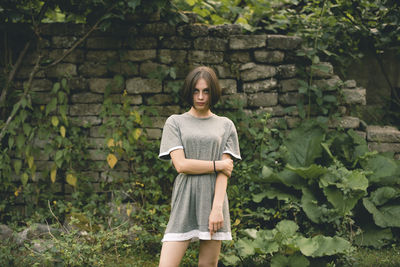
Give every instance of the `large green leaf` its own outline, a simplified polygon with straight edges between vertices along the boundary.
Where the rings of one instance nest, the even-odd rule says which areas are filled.
[[[263,199],[267,197],[269,199],[275,199],[287,201],[291,200],[294,201],[298,201],[298,199],[292,194],[279,189],[274,187],[270,187],[266,189],[263,192],[256,194],[253,195],[253,201],[256,203],[260,203]]]
[[[355,237],[355,243],[360,246],[369,246],[378,249],[386,245],[391,241],[392,241],[394,237],[390,228],[387,228],[383,229],[372,224],[365,227],[362,227],[363,232]]]
[[[310,263],[307,258],[302,255],[296,255],[298,254],[288,256],[280,255],[282,254],[277,254],[272,257],[271,262],[271,267],[306,267],[310,265]]]
[[[318,126],[314,125],[310,123],[307,123],[302,125],[302,126],[291,131],[284,143],[287,148],[288,152],[288,162],[291,166],[298,167],[307,167],[313,164],[315,159],[321,156],[322,152],[322,148],[321,143],[324,138],[324,133],[323,129]]]
[[[297,174],[287,169],[284,169],[284,170],[277,174],[277,177],[284,185],[292,187],[296,189],[300,190],[305,186],[307,185],[307,181]]]
[[[315,223],[330,222],[334,221],[335,219],[339,217],[339,215],[337,211],[333,209],[331,209],[324,204],[319,203],[317,198],[316,197],[311,191],[309,188],[303,188],[302,192],[303,194],[301,200],[301,205],[303,210],[307,216],[311,221]]]
[[[299,228],[299,227],[294,221],[286,220],[282,220],[276,225],[275,229],[279,232],[285,237],[290,237],[294,236],[297,231]]]
[[[351,245],[348,241],[338,236],[330,237],[320,235],[310,238],[301,238],[297,240],[297,244],[301,252],[306,256],[317,257],[328,256],[336,254],[343,253],[350,249]]]
[[[309,180],[315,179],[326,173],[328,170],[328,169],[324,167],[319,165],[313,164],[307,167],[294,167],[287,163],[286,168],[294,172],[303,178]]]
[[[337,209],[340,215],[345,215],[354,208],[357,203],[364,195],[364,193],[354,193],[348,196],[344,195],[342,190],[332,187],[327,187],[323,189],[323,191],[328,200],[333,206],[336,210]]]
[[[371,183],[386,184],[396,183],[399,184],[400,182],[400,163],[394,159],[381,155],[377,154],[377,155],[361,161],[362,166],[366,171],[370,171],[368,178]]]
[[[389,201],[389,200],[398,198],[400,195],[400,190],[396,188],[385,186],[387,187],[381,187],[371,193],[369,198],[372,203],[377,206],[379,206],[383,205]]]
[[[391,227],[400,227],[400,205],[390,204],[392,205],[385,205],[378,208],[374,205],[374,203],[367,198],[364,198],[363,201],[364,206],[373,216],[374,221],[376,225],[382,227],[382,228]]]

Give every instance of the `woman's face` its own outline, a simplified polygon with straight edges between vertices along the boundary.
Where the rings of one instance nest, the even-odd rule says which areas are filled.
[[[202,78],[200,79],[199,79],[195,86],[195,87],[193,95],[193,106],[197,111],[202,112],[209,110],[210,106],[210,89],[209,89],[206,81]]]

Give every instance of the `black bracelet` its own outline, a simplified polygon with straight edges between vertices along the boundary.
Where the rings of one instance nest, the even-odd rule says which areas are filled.
[[[214,172],[217,174],[215,163],[215,159],[213,162]]]

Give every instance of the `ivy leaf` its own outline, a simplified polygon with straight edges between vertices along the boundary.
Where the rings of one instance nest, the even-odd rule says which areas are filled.
[[[52,93],[57,93],[60,88],[60,84],[61,83],[58,82],[54,83],[52,91]]]
[[[46,105],[46,109],[45,114],[46,116],[51,112],[55,110],[57,106],[57,98],[52,98],[48,104]]]
[[[59,169],[60,168],[61,168],[63,161],[63,152],[64,151],[60,150],[56,152],[55,158],[55,162]]]
[[[16,174],[19,175],[22,165],[22,161],[17,159],[18,160],[14,160],[13,165],[14,165],[14,169]]]
[[[63,138],[65,138],[66,134],[66,130],[64,126],[61,126],[60,129],[60,133]]]
[[[111,168],[113,169],[116,164],[118,160],[114,154],[110,153],[109,155],[108,153],[107,160],[107,161],[110,167]]]
[[[27,184],[29,177],[27,173],[23,173],[21,176],[21,181],[24,186]]]
[[[139,128],[136,128],[132,133],[134,139],[137,140],[138,140],[142,132],[143,131]]]
[[[34,157],[32,156],[28,156],[27,160],[29,168],[32,169],[34,162]]]
[[[51,121],[51,122],[54,127],[57,127],[59,123],[59,121],[57,117],[58,116],[52,116]]]
[[[23,146],[25,142],[25,137],[21,134],[19,134],[16,139],[16,145],[18,149],[21,149]]]
[[[77,179],[77,177],[73,174],[67,174],[66,181],[68,184],[74,187],[76,187]]]
[[[51,168],[50,176],[52,183],[55,183],[56,179],[57,170],[57,166],[55,165],[53,165],[52,170]]]

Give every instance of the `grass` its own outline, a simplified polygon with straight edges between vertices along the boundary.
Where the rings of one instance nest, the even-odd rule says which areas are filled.
[[[347,261],[348,263],[344,266],[361,267],[400,267],[400,247],[395,246],[377,250],[377,249],[362,248],[358,248],[353,255],[351,255]]]

